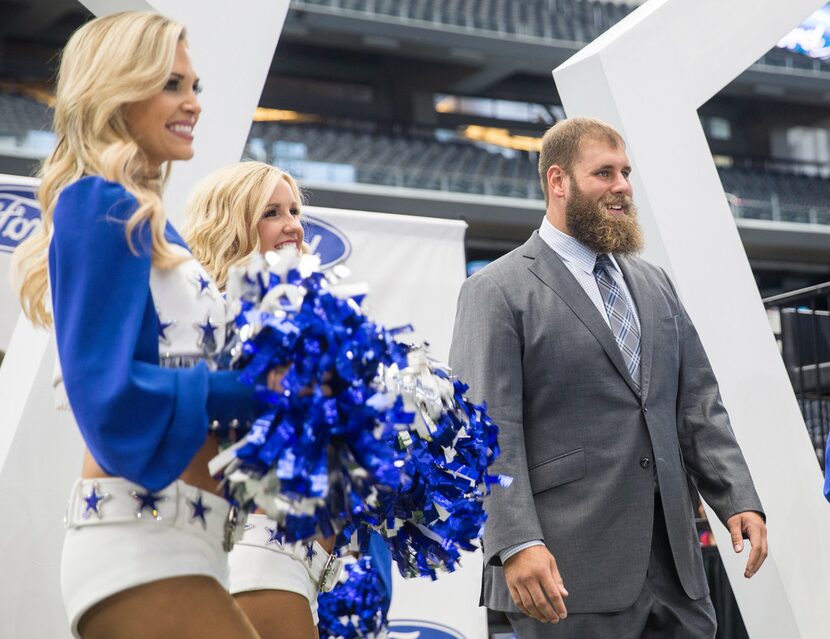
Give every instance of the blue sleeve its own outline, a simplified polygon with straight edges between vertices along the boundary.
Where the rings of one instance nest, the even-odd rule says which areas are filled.
[[[252,389],[241,384],[233,372],[212,372],[202,363],[190,369],[161,368],[158,364],[158,322],[149,287],[151,263],[149,226],[144,225],[132,235],[136,255],[126,241],[125,223],[137,206],[136,199],[119,184],[88,176],[63,189],[54,211],[54,231],[49,250],[49,267],[56,337],[66,391],[77,422],[92,456],[107,473],[131,480],[151,490],[159,490],[179,477],[206,439],[209,417],[246,416],[252,407]]]

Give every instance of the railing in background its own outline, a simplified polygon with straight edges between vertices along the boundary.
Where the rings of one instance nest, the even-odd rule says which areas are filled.
[[[770,297],[763,300],[787,370],[802,412],[820,467],[825,471],[825,453],[830,425],[830,282]]]
[[[782,203],[780,197],[774,193],[767,199],[749,199],[740,197],[730,193],[725,193],[734,217],[738,219],[748,219],[767,220],[777,222],[788,222],[804,224],[813,224],[826,225],[830,224],[830,207],[823,207]]]

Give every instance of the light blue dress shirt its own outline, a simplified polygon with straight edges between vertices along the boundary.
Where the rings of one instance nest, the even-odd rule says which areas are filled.
[[[557,254],[596,307],[610,328],[610,324],[601,294],[593,272],[597,256],[597,252],[553,226],[545,215],[539,230],[540,238]],[[609,255],[612,266],[610,274],[622,291],[629,305],[633,310],[633,314],[639,332],[640,326],[637,310],[623,274],[613,255]],[[529,547],[543,544],[543,540],[533,540],[506,548],[499,553],[502,564],[510,557]]]

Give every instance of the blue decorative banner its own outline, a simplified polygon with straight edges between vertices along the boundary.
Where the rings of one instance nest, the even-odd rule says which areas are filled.
[[[5,182],[0,182],[0,252],[12,253],[18,244],[27,238],[41,227],[40,210],[36,195],[38,187],[37,185],[24,185]]]
[[[308,215],[303,215],[301,219],[305,232],[305,241],[311,248],[311,252],[320,256],[321,260],[321,269],[325,269],[347,260],[351,253],[352,248],[349,240],[346,235],[334,226],[318,218]]]

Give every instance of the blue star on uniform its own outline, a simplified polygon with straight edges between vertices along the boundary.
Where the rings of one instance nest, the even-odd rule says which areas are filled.
[[[197,288],[197,297],[201,297],[207,292],[212,298],[213,296],[210,286],[212,282],[210,279],[206,278],[204,274],[200,271],[196,271],[192,276],[192,282]]]
[[[188,499],[189,504],[193,510],[191,516],[191,523],[197,519],[201,520],[203,529],[206,529],[206,514],[210,512],[213,509],[203,503],[203,496],[200,491],[196,500],[192,500]]]
[[[313,541],[306,546],[306,554],[305,559],[308,563],[310,567],[316,554],[318,553],[314,550]]]
[[[139,502],[136,512],[136,517],[140,519],[143,515],[143,511],[148,510],[157,521],[161,519],[158,508],[157,502],[163,501],[167,499],[167,497],[155,494],[151,491],[140,493],[136,491],[132,491],[131,496]]]
[[[103,515],[101,508],[103,502],[112,496],[108,493],[98,493],[98,483],[93,481],[90,493],[83,498],[85,502],[85,507],[83,515],[83,519],[87,519],[91,513],[95,513],[100,520]]]
[[[199,272],[198,279],[198,283],[200,287],[200,294],[209,289],[211,281],[207,279]]]
[[[201,333],[197,343],[199,348],[203,349],[209,352],[215,351],[217,347],[215,334],[218,327],[218,325],[212,323],[210,316],[207,316],[204,323],[195,322],[194,327]]]
[[[264,527],[269,536],[268,540],[266,541],[266,545],[273,544],[282,545],[284,536],[276,527],[274,528]]]
[[[158,338],[160,343],[166,345],[170,345],[172,340],[167,336],[166,331],[176,325],[177,321],[176,320],[172,320],[168,322],[164,322],[158,309],[155,310],[159,319]]]

